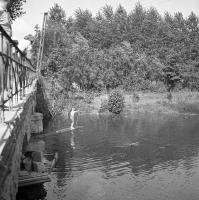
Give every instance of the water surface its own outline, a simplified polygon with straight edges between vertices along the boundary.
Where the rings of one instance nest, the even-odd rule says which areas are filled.
[[[198,200],[199,194],[199,116],[176,116],[157,114],[145,114],[134,114],[117,117],[101,115],[85,115],[80,117],[77,124],[84,127],[74,131],[48,137],[44,139],[46,142],[46,153],[50,155],[52,153],[58,152],[59,156],[58,162],[55,169],[51,174],[52,182],[45,184],[45,189],[47,193],[46,200],[188,200]],[[60,117],[51,123],[47,131],[50,132],[64,128],[69,127],[67,120]],[[51,159],[48,155],[45,159]]]

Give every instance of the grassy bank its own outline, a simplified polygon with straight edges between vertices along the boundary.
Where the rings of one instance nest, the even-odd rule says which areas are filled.
[[[172,99],[168,98],[168,94],[166,93],[145,93],[139,92],[136,94],[136,98],[138,95],[139,99],[135,98],[135,94],[131,93],[123,92],[123,93],[125,100],[125,111],[130,112],[160,112],[164,113],[195,114],[199,114],[199,93],[197,92],[176,92],[172,93]],[[92,101],[88,104],[83,103],[82,107],[87,109],[90,112],[94,113],[98,113],[100,109],[101,105],[103,101],[108,100],[108,95],[107,93],[103,93],[98,96],[95,96]]]
[[[199,114],[199,92],[182,91],[178,92],[172,92],[172,98],[168,98],[168,93],[137,92],[136,95],[132,92],[121,91],[124,97],[125,101],[125,112],[153,112],[168,113]],[[80,109],[82,113],[99,113],[102,102],[107,101],[109,96],[107,92],[96,93],[92,92],[79,92],[73,93],[71,92],[67,93],[63,91],[57,91],[56,89],[52,96],[52,92],[49,85],[46,83],[46,90],[51,103],[53,109],[55,113],[67,113],[70,108],[74,106]]]
[[[156,112],[173,113],[194,114],[199,114],[199,93],[197,92],[174,92],[176,93],[172,93],[172,98],[168,98],[168,94],[166,93],[139,93],[140,100],[136,103],[133,102],[133,96],[130,94],[125,95],[126,103],[126,109],[134,111],[145,112]]]
[[[125,100],[125,112],[157,112],[161,113],[192,114],[199,114],[199,92],[178,92],[172,93],[172,99],[168,99],[168,93],[138,93],[139,101],[134,97],[136,96],[132,93],[128,93],[124,92],[123,93]],[[83,96],[83,98],[75,99],[73,98],[68,100],[68,106],[65,107],[64,112],[65,113],[67,109],[73,105],[75,105],[80,108],[82,112],[86,112],[98,114],[102,103],[108,99],[108,93],[103,93],[99,95],[95,94],[89,94],[83,93],[76,96]]]

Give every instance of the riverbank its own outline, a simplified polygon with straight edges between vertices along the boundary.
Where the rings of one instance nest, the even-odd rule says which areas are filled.
[[[172,98],[168,98],[168,93],[146,93],[140,92],[136,93],[140,100],[135,99],[135,95],[133,92],[126,92],[122,91],[125,101],[125,107],[124,112],[151,112],[173,114],[199,114],[199,92],[186,92],[188,91],[180,92],[172,92]],[[102,102],[108,100],[108,94],[104,92],[100,94],[90,93],[89,94],[82,92],[74,95],[70,100],[69,98],[67,106],[63,109],[62,113],[65,114],[72,105],[77,106],[83,113],[87,113],[98,114],[101,107]]]
[[[125,107],[124,112],[155,112],[171,114],[199,114],[199,92],[187,91],[172,92],[172,97],[167,95],[169,93],[141,92],[136,92],[136,94],[132,91],[133,92],[128,92],[121,90],[125,100]],[[102,103],[108,99],[109,94],[105,91],[101,92],[102,93],[84,91],[80,92],[64,92],[63,88],[56,87],[53,93],[49,83],[46,79],[44,83],[45,87],[45,90],[52,106],[54,113],[58,113],[66,115],[71,107],[74,106],[81,110],[82,113],[89,113],[98,114],[100,110]]]
[[[139,98],[140,99],[136,101],[133,93],[128,93],[128,94],[124,92],[125,102],[125,111],[134,112],[155,112],[170,113],[199,114],[199,93],[197,92],[176,92],[172,93],[172,99],[168,98],[168,94],[166,93],[145,93],[139,92],[136,94]],[[102,101],[108,99],[108,95],[101,95],[98,97],[94,98],[93,102],[92,104],[95,111],[98,111],[100,107]]]

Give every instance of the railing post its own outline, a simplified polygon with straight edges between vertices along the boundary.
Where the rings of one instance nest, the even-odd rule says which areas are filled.
[[[29,77],[30,72],[36,74],[36,70],[33,67],[31,61],[27,59],[24,53],[20,50],[16,44],[10,37],[6,32],[0,25],[0,123],[3,123],[5,121],[4,116],[5,107],[10,109],[8,110],[13,110],[13,101],[15,97],[16,99],[16,106],[20,97],[21,101],[26,94],[26,89],[29,85],[31,79],[30,75]]]
[[[26,76],[26,69],[24,59],[24,57],[22,57],[22,61],[23,71],[22,77],[23,85],[23,97],[25,97],[26,93],[25,94],[26,86],[26,78],[25,80]]]
[[[12,66],[11,59],[11,45],[9,41],[7,44],[7,50],[6,54],[7,58],[6,59],[7,75],[6,87],[7,89],[7,96],[9,103],[9,111],[11,111],[12,107],[12,101],[11,103],[12,99],[11,101],[12,95],[12,89],[11,91],[12,85],[11,87],[12,82],[11,78],[12,74],[11,75],[12,71],[11,64]]]
[[[5,72],[5,68],[3,60],[3,56],[1,53],[0,57],[0,123],[3,123],[4,121],[4,80]],[[3,49],[4,43],[3,45],[4,41],[3,35],[4,34],[0,33],[0,52],[2,53],[4,52],[3,50],[4,48]]]
[[[22,100],[22,95],[23,97],[22,93],[23,87],[22,76],[23,70],[22,72],[23,68],[22,70],[22,63],[21,65],[22,61],[22,57],[20,56],[22,56],[20,53],[19,58],[19,81],[20,95],[20,100]]]
[[[9,91],[10,89],[9,94],[10,95],[9,98],[10,98],[9,103],[9,108],[12,112],[13,108],[13,78],[14,80],[13,73],[14,69],[13,68],[13,63],[14,65],[13,60],[13,46],[11,43],[9,46],[10,52],[9,50],[10,64],[10,86]]]
[[[18,88],[17,81],[17,51],[14,47],[14,54],[13,58],[14,56],[13,69],[13,76],[14,82],[13,80],[14,84],[14,93],[16,94],[14,98],[15,100],[14,104],[15,103],[17,103],[17,93],[18,89],[17,86]]]
[[[20,52],[16,51],[17,62],[16,67],[16,86],[17,90],[16,93],[17,91],[16,99],[16,103],[18,103],[19,99],[19,92],[20,88],[19,83],[19,63],[18,65],[19,61],[19,53]]]

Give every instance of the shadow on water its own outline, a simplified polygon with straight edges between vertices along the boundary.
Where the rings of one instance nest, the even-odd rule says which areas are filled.
[[[36,186],[31,186],[20,188],[19,189],[16,199],[17,200],[45,200],[47,194],[46,190],[45,190],[43,185],[34,185]]]
[[[85,115],[80,117],[79,124],[84,127],[79,130],[75,130],[64,134],[56,135],[45,138],[46,144],[46,154],[58,152],[59,158],[56,167],[51,176],[53,182],[45,184],[45,188],[47,192],[46,200],[51,200],[56,199],[61,200],[66,198],[70,200],[81,199],[123,200],[132,199],[141,200],[160,199],[165,200],[170,199],[175,200],[198,199],[199,192],[195,189],[199,187],[199,125],[197,116],[176,116],[145,113],[147,114],[139,114],[123,116],[99,115]],[[69,126],[66,119],[60,117],[52,122],[46,131],[58,130]]]

